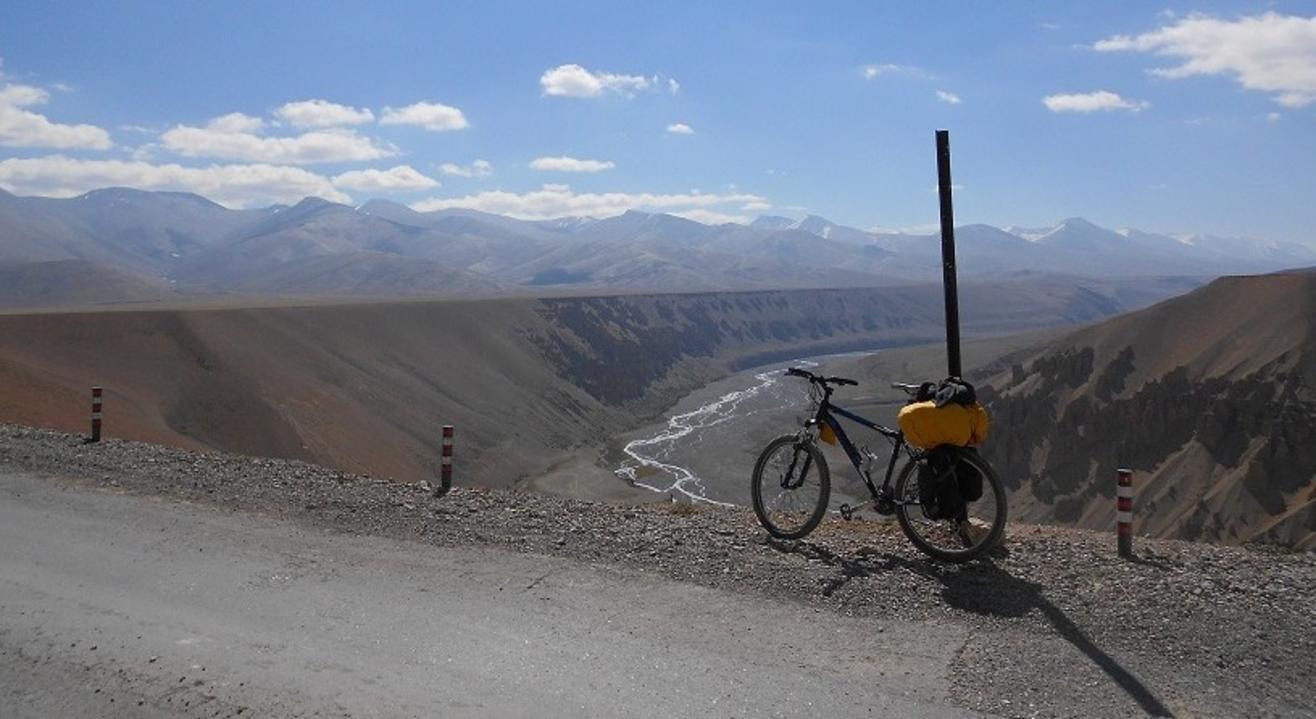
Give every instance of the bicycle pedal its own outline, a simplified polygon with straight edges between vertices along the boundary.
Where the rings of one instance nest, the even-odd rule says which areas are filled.
[[[851,521],[854,515],[855,509],[848,504],[842,504],[839,510],[842,518],[846,521]]]

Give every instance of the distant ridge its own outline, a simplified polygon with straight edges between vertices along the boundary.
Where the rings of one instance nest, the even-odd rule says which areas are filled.
[[[257,292],[278,296],[463,296],[513,291],[517,288],[665,292],[884,286],[936,280],[940,275],[940,244],[937,235],[867,232],[811,214],[799,220],[767,214],[746,225],[731,223],[711,225],[672,215],[634,210],[603,219],[573,217],[531,221],[460,208],[423,212],[380,198],[354,207],[316,198],[257,210],[229,210],[196,194],[106,188],[63,200],[0,194],[0,262],[82,261],[191,294]],[[957,228],[959,268],[965,280],[1005,278],[1023,272],[1098,279],[1181,277],[1208,278],[1225,274],[1268,272],[1316,264],[1316,251],[1300,245],[1202,236],[1174,237],[1130,229],[1110,230],[1075,216],[1050,228],[1006,229],[971,223]]]
[[[82,260],[55,260],[42,262],[0,262],[0,308],[21,309],[37,309],[72,305],[79,306],[118,305],[157,302],[179,298],[168,286]]]

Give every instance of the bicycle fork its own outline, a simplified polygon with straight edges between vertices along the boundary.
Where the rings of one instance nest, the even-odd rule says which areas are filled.
[[[806,477],[811,466],[812,459],[811,455],[802,443],[797,442],[794,448],[791,462],[781,480],[781,487],[785,490],[792,490],[796,489],[802,485]],[[802,452],[804,455],[804,462],[802,467],[798,476],[798,481],[793,481],[794,472]]]

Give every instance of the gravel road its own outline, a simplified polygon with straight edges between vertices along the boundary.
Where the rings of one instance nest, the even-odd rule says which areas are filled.
[[[806,542],[770,542],[746,510],[685,505],[622,506],[460,487],[443,499],[432,499],[427,487],[348,475],[301,463],[218,454],[200,454],[117,440],[84,446],[76,436],[0,424],[0,471],[60,478],[57,485],[83,485],[185,501],[212,509],[231,510],[282,526],[461,549],[522,554],[527,562],[615,574],[620,587],[638,581],[716,590],[707,613],[717,618],[723,602],[750,602],[757,612],[786,610],[795,621],[859,622],[836,646],[800,645],[811,651],[848,652],[852,663],[870,661],[880,670],[897,655],[947,657],[948,695],[952,706],[999,716],[1310,716],[1316,704],[1316,555],[1139,539],[1136,563],[1116,559],[1113,535],[1012,524],[1008,547],[990,560],[959,567],[928,561],[909,546],[894,525],[874,518],[847,523],[830,519]],[[827,674],[854,669],[847,661],[826,654]],[[706,601],[700,598],[688,605],[692,617]],[[692,620],[671,614],[667,627]]]
[[[0,683],[9,688],[4,716],[19,708],[32,717],[135,715],[138,711],[200,717],[271,716],[535,716],[850,716],[869,713],[917,717],[970,716],[948,704],[947,667],[964,638],[964,628],[898,626],[874,635],[863,620],[797,611],[797,607],[654,576],[486,547],[435,548],[414,542],[334,533],[258,516],[94,491],[57,481],[0,474],[0,669]]]

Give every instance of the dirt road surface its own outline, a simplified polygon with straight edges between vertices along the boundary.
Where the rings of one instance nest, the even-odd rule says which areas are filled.
[[[942,622],[881,623],[681,582],[628,569],[482,547],[447,547],[332,532],[266,517],[99,490],[60,480],[0,473],[0,713],[8,717],[463,716],[969,716],[948,702],[950,662],[966,641],[967,629]]]

